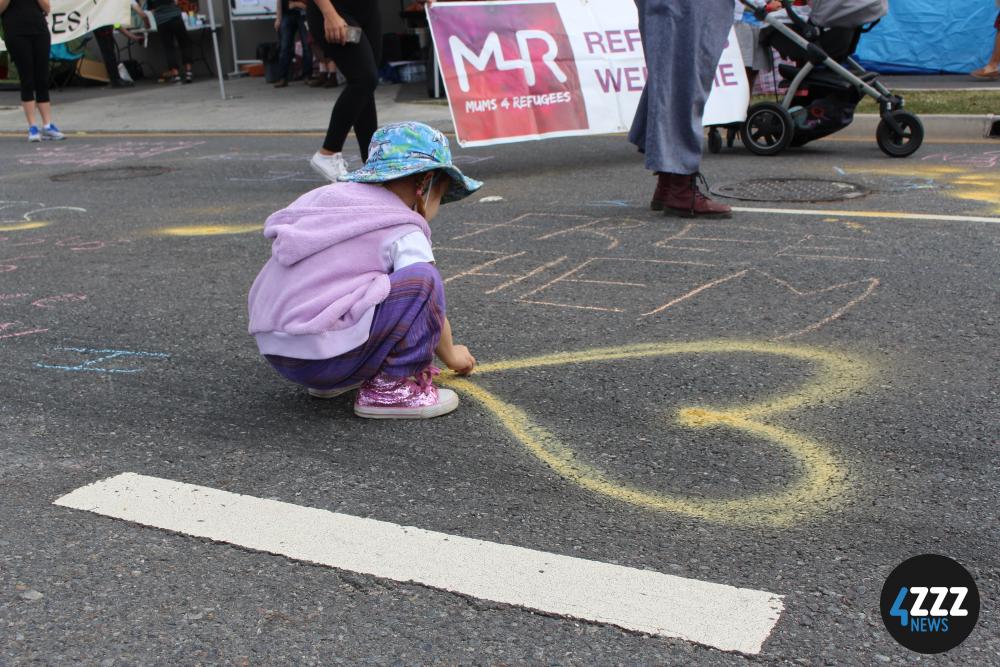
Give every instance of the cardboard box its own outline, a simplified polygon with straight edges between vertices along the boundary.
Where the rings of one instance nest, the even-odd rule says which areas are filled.
[[[84,58],[79,61],[78,74],[82,78],[99,82],[108,83],[109,79],[105,65],[100,61]]]

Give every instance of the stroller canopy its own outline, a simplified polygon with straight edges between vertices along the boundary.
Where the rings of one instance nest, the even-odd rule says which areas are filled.
[[[815,25],[828,28],[857,28],[880,19],[888,13],[888,0],[812,0],[810,20]]]

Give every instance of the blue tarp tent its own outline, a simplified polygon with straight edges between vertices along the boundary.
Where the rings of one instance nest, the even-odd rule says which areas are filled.
[[[993,0],[891,0],[889,12],[871,32],[862,36],[856,56],[865,67],[881,72],[934,73],[967,73],[982,66],[988,60],[993,47],[996,32],[993,26],[998,10]]]

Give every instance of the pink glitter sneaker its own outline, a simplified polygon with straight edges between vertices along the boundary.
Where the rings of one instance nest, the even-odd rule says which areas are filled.
[[[433,377],[441,372],[432,365],[413,378],[399,378],[380,373],[363,384],[356,399],[354,409],[356,416],[377,419],[417,419],[430,418],[446,414],[456,409],[459,403],[458,395],[453,391],[445,388],[437,388],[432,383]]]

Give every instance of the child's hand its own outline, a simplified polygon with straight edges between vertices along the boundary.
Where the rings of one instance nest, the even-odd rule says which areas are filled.
[[[438,354],[447,367],[460,375],[467,375],[471,373],[476,365],[476,361],[466,346],[462,345],[453,345],[445,355]]]

